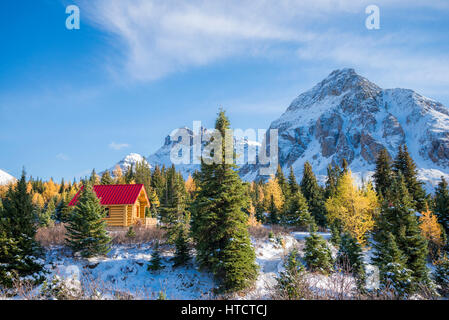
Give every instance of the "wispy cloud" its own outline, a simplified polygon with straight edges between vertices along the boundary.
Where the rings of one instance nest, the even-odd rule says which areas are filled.
[[[69,161],[70,159],[70,157],[63,153],[60,153],[56,155],[56,158],[63,161]]]
[[[113,149],[114,150],[120,150],[126,148],[127,148],[131,145],[124,143],[118,143],[112,142],[109,144],[109,148]]]
[[[416,50],[418,36],[412,40],[410,31],[406,28],[400,34],[371,37],[363,36],[365,9],[373,0],[354,1],[350,0],[230,0],[226,1],[182,0],[93,0],[87,1],[79,0],[84,16],[94,25],[109,33],[119,53],[110,67],[128,75],[130,79],[142,81],[154,80],[169,74],[197,66],[207,65],[226,58],[245,56],[269,56],[286,45],[293,55],[298,50],[297,58],[307,61],[311,59],[330,61],[329,65],[354,66],[358,69],[375,69],[386,79],[393,79],[408,70],[408,78],[422,85],[431,78],[434,82],[442,80],[445,87],[448,80],[449,60],[445,54],[435,55],[420,53]],[[383,10],[393,11],[407,6],[407,10],[426,7],[435,10],[449,10],[449,3],[443,0],[429,1],[409,0],[406,5],[400,0],[379,0],[375,3],[381,7],[381,20]],[[360,15],[360,29],[351,31],[337,22],[349,14]],[[432,39],[432,29],[428,34],[422,34],[423,39]],[[406,38],[411,39],[408,43],[403,42]]]

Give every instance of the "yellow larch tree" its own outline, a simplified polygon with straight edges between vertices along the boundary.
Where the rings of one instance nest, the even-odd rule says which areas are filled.
[[[350,170],[343,174],[338,183],[335,195],[326,201],[326,208],[328,213],[327,217],[330,223],[337,221],[341,224],[344,232],[348,232],[352,236],[362,245],[366,245],[366,241],[367,233],[373,229],[375,224],[374,217],[379,206],[377,197],[371,185],[367,185],[360,189],[356,187]]]
[[[419,219],[420,223],[420,227],[422,236],[426,238],[429,244],[429,251],[432,258],[437,258],[440,251],[443,247],[445,243],[444,239],[442,226],[438,223],[438,219],[436,215],[435,215],[427,208],[426,212],[422,212]]]
[[[186,191],[192,196],[196,190],[196,185],[190,173],[185,183]]]
[[[56,184],[54,183],[52,179],[50,179],[50,180],[44,183],[44,191],[42,195],[44,199],[45,202],[47,202],[51,199],[58,195],[58,188]]]
[[[123,172],[120,166],[118,165],[116,165],[113,171],[113,174],[115,179],[115,183],[118,184],[123,184],[125,183],[123,175]]]
[[[32,196],[32,201],[33,205],[34,205],[40,208],[40,209],[44,208],[45,203],[44,200],[44,199],[40,193],[34,193]]]
[[[264,187],[264,197],[263,195],[265,209],[269,209],[271,200],[272,198],[274,203],[276,209],[281,210],[283,206],[285,200],[280,186],[277,180],[274,176],[271,176],[271,177]]]

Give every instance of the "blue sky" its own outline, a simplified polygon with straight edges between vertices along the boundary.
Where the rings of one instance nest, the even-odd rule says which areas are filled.
[[[265,128],[284,111],[295,97],[323,79],[334,69],[349,67],[384,88],[406,87],[449,105],[449,7],[448,1],[402,1],[304,0],[247,0],[211,1],[101,0],[77,1],[38,0],[17,1],[7,0],[0,4],[0,168],[18,177],[23,165],[32,176],[70,179],[86,175],[95,167],[98,171],[110,167],[131,151],[147,156],[157,150],[171,131],[180,126],[192,126],[192,120],[201,120],[205,126],[211,126],[219,106],[226,108],[234,128]],[[71,4],[79,5],[81,15],[81,30],[67,30],[65,7]],[[365,7],[375,3],[380,9],[380,30],[368,30],[365,26]]]

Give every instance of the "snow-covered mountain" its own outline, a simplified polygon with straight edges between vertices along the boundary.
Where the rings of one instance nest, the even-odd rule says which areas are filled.
[[[108,169],[111,173],[112,174],[117,165],[122,169],[123,173],[127,171],[132,165],[135,169],[135,167],[137,163],[141,163],[143,161],[147,163],[148,163],[144,156],[141,155],[136,153],[130,153],[115,165],[112,168]]]
[[[404,89],[383,89],[358,74],[352,69],[335,70],[326,78],[310,90],[297,97],[280,118],[271,123],[270,129],[279,129],[279,162],[286,173],[291,165],[296,174],[301,176],[304,163],[309,160],[315,172],[323,180],[329,163],[341,164],[343,157],[347,160],[353,173],[360,179],[367,179],[374,169],[376,156],[382,148],[386,147],[391,156],[395,156],[399,145],[406,143],[412,156],[419,168],[420,178],[430,186],[436,184],[441,176],[449,177],[449,109],[440,103],[420,95],[412,90]],[[249,180],[259,178],[259,167],[246,165],[240,170],[242,178]]]
[[[12,182],[15,182],[16,180],[17,179],[6,172],[0,169],[0,185],[6,185]]]

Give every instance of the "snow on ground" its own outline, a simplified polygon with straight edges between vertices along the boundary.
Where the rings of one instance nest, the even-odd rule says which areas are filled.
[[[153,253],[153,247],[152,243],[132,245],[114,245],[106,257],[94,258],[88,260],[74,258],[68,249],[61,247],[53,247],[46,251],[45,268],[49,271],[47,278],[49,283],[55,277],[62,279],[71,286],[81,286],[89,292],[99,292],[98,297],[104,299],[130,298],[137,299],[157,299],[160,292],[164,292],[167,299],[193,300],[214,298],[213,290],[216,285],[212,275],[198,270],[194,261],[184,267],[174,268],[170,260],[173,255],[173,250],[168,246],[164,246],[162,252],[162,262],[165,268],[157,273],[146,270]],[[235,299],[270,299],[271,291],[276,284],[276,278],[283,269],[284,259],[291,249],[297,248],[300,255],[303,256],[304,243],[309,234],[308,232],[293,232],[288,235],[276,236],[272,239],[251,239],[256,253],[256,261],[260,268],[258,277],[254,288],[243,296],[236,296]],[[348,288],[354,288],[355,284],[352,277],[336,273],[329,277],[323,275],[313,274],[308,275],[312,289],[318,293],[341,299],[339,290],[343,284]],[[331,237],[330,233],[319,232],[321,236],[327,240]],[[365,261],[369,264],[371,252],[365,251]],[[334,257],[337,251],[330,245]]]
[[[47,252],[46,267],[51,273],[46,277],[51,280],[54,275],[67,279],[73,278],[89,280],[93,280],[94,285],[99,287],[105,298],[113,298],[119,295],[131,295],[137,299],[156,299],[161,291],[166,294],[167,299],[193,300],[210,298],[214,282],[211,275],[197,270],[193,264],[183,267],[173,268],[170,259],[172,254],[162,254],[162,263],[166,267],[162,270],[154,273],[147,270],[148,263],[151,259],[152,247],[151,243],[141,245],[114,245],[107,257],[91,259],[87,261],[71,257],[70,253],[66,254],[62,248],[54,248]]]

